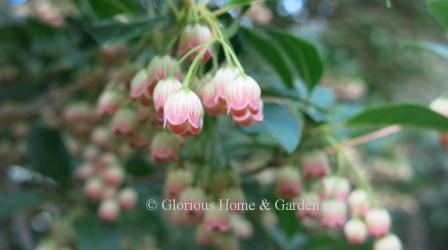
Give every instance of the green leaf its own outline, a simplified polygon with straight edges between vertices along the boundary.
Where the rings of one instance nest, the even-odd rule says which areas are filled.
[[[125,1],[119,0],[75,0],[75,2],[78,6],[80,8],[81,12],[87,14],[91,18],[106,19],[110,19],[117,15],[122,14],[127,14],[129,15],[137,13],[140,9],[143,15],[143,9],[141,4],[139,0],[129,0]]]
[[[242,29],[244,35],[246,39],[255,50],[262,56],[265,61],[269,63],[278,74],[286,86],[290,89],[294,88],[294,84],[292,74],[284,58],[279,51],[276,46],[267,39],[266,39],[256,32],[246,28]]]
[[[229,0],[227,1],[226,1],[222,8],[235,8],[239,6],[251,4],[251,3],[257,1],[255,0]]]
[[[290,153],[296,149],[299,144],[301,138],[302,126],[294,115],[288,111],[288,109],[284,106],[276,104],[266,104],[264,108],[264,120],[263,125],[266,129],[269,134]]]
[[[446,27],[448,27],[448,0],[427,0],[426,3],[427,7],[429,11],[440,23]]]
[[[284,51],[286,55],[294,66],[296,71],[303,80],[307,85],[310,91],[310,92],[319,81],[323,72],[323,63],[320,57],[316,48],[310,43],[287,33],[280,32],[274,31],[270,31],[271,35],[279,42]]]
[[[5,195],[0,197],[0,219],[2,219],[13,215],[18,212],[38,205],[43,203],[49,199],[41,193],[33,191],[17,191],[15,192],[9,193]]]
[[[37,172],[41,173],[42,175],[50,177],[61,185],[68,185],[71,177],[70,162],[70,157],[66,148],[58,132],[52,129],[40,126],[36,126],[31,129],[27,139],[27,157],[30,162]]]
[[[351,125],[392,125],[396,124],[406,126],[429,129],[433,129],[448,132],[448,118],[438,113],[437,113],[426,107],[413,104],[395,104],[393,105],[386,105],[386,106],[370,108],[363,111],[352,118],[347,122]]]
[[[87,31],[94,37],[97,42],[104,45],[108,45],[129,40],[150,33],[154,28],[158,27],[162,27],[168,23],[168,18],[155,18],[153,19],[146,19],[128,23],[123,23],[115,21],[111,21],[96,23],[91,26],[87,27]]]
[[[79,242],[78,246],[80,250],[89,250],[93,249],[100,250],[117,250],[121,249],[120,238],[118,233],[115,227],[106,224],[100,220],[97,216],[93,214],[84,215],[76,220],[74,223],[74,228],[78,237]]]

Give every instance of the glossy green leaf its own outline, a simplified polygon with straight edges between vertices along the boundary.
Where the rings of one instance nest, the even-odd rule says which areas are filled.
[[[426,3],[427,7],[430,12],[440,23],[446,27],[448,27],[448,0],[427,0]]]
[[[295,86],[294,85],[292,74],[284,58],[276,46],[267,39],[257,32],[251,30],[246,28],[242,29],[244,36],[249,43],[261,56],[268,63],[269,63],[278,74],[286,86],[291,89]]]
[[[110,21],[97,23],[91,26],[87,27],[88,32],[93,36],[98,43],[106,45],[127,41],[134,38],[147,34],[157,27],[162,27],[168,23],[168,18],[157,18],[153,19],[146,19],[128,23],[123,23],[115,21]]]
[[[61,185],[68,185],[71,178],[70,157],[61,137],[59,133],[52,129],[40,126],[35,126],[30,131],[27,140],[27,157],[30,162],[36,171],[42,174],[42,175],[50,177]]]
[[[121,249],[120,239],[119,234],[114,226],[101,221],[97,216],[93,214],[84,215],[76,220],[74,224],[74,228],[76,232],[78,239],[79,244],[77,249],[84,250],[89,250],[93,249],[100,250],[117,250]]]
[[[296,149],[299,144],[301,138],[302,132],[302,125],[294,115],[288,111],[288,109],[284,106],[276,104],[267,104],[264,108],[264,120],[263,125],[271,136],[286,150],[290,153]]]
[[[36,192],[32,191],[18,191],[10,193],[0,197],[0,219],[5,218],[11,216],[20,211],[29,208],[31,208],[44,202],[48,200],[46,196],[41,193]]]
[[[426,107],[413,104],[396,104],[392,105],[388,105],[379,107],[369,108],[356,115],[347,122],[351,125],[369,125],[373,126],[388,125],[392,125],[396,124],[404,126],[414,127],[428,129],[433,129],[448,132],[448,118],[441,115],[442,114],[437,113]]]
[[[281,32],[273,31],[269,33],[279,42],[285,53],[284,53],[288,58],[294,66],[296,71],[303,80],[307,85],[311,91],[319,81],[322,75],[323,71],[323,63],[320,57],[316,48],[310,43],[287,33]]]

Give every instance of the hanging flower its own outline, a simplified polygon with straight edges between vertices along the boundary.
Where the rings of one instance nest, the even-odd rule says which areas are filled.
[[[376,240],[374,243],[374,250],[402,250],[402,244],[400,240],[396,235],[390,234]]]
[[[209,209],[205,212],[205,216],[202,224],[205,229],[209,231],[227,232],[229,230],[230,226],[230,219],[229,214],[227,210],[222,210],[217,208],[215,209]]]
[[[195,136],[201,131],[203,123],[203,115],[204,111],[200,100],[196,94],[192,91],[185,88],[181,88],[175,93],[169,96],[165,103],[164,108],[164,127],[168,126],[171,131],[176,134],[184,136],[189,136],[187,135]]]
[[[391,224],[391,220],[390,215],[387,210],[383,209],[371,209],[367,214],[365,219],[366,221],[368,231],[370,235],[375,236],[383,236],[389,233],[390,226]]]
[[[111,186],[118,187],[123,181],[125,174],[122,168],[118,166],[109,166],[104,172],[102,176],[104,181],[106,184]]]
[[[103,220],[109,222],[115,222],[119,214],[120,209],[119,208],[118,203],[113,199],[106,199],[108,200],[103,200],[100,205],[98,212],[99,217]]]
[[[278,196],[286,199],[291,200],[298,196],[301,190],[301,186],[299,173],[298,170],[292,167],[288,166],[286,166],[278,170],[276,178],[276,191]]]
[[[179,54],[184,54],[193,49],[196,51],[192,55],[188,57],[191,60],[196,56],[201,53],[202,49],[207,49],[199,46],[206,44],[212,40],[212,33],[208,27],[200,24],[196,24],[192,25],[187,25],[184,30],[181,37],[179,44]],[[211,58],[212,54],[211,48],[208,48],[202,59],[202,62],[207,62]]]
[[[182,192],[186,188],[190,186],[191,186],[193,179],[191,171],[182,169],[177,169],[168,172],[164,188],[164,197],[167,199],[177,199]]]
[[[262,122],[264,118],[263,111],[263,103],[261,100],[259,104],[260,106],[257,112],[258,113],[252,114],[248,109],[246,112],[243,116],[233,116],[233,121],[240,125],[242,127],[246,127],[250,126],[254,122],[258,123],[258,124]]]
[[[261,106],[259,102],[262,102],[261,97],[261,90],[259,86],[255,80],[249,76],[240,74],[232,81],[225,85],[225,90],[227,105],[227,112],[231,114],[234,117],[240,117],[246,115],[247,110],[248,111],[253,114],[257,114]]]
[[[146,91],[145,94],[147,98],[152,99],[153,97],[153,92],[155,87],[158,82],[168,77],[172,71],[174,77],[179,80],[181,79],[181,72],[176,60],[166,54],[165,56],[157,56],[152,59],[148,67],[148,79],[146,87]]]
[[[358,189],[351,192],[348,198],[348,202],[350,207],[352,217],[353,216],[360,216],[365,217],[371,207],[369,199],[367,194],[365,190]]]
[[[140,100],[140,102],[144,105],[149,105],[150,103],[150,98],[149,98],[145,96],[145,92],[148,86],[148,74],[146,69],[141,69],[143,70],[138,71],[131,81],[130,88],[130,96],[132,100]]]
[[[326,176],[330,173],[328,161],[326,157],[323,153],[319,152],[313,152],[303,156],[301,159],[301,164],[303,168],[303,175],[305,179],[317,178],[321,178]]]
[[[111,89],[106,89],[99,97],[96,110],[98,115],[102,116],[107,115],[111,115],[115,113],[119,108],[123,100],[122,94],[121,96],[118,92],[118,91]]]
[[[176,162],[179,157],[181,142],[181,138],[175,135],[165,132],[161,132],[156,134],[152,140],[150,148],[152,149],[150,154],[152,161],[158,164],[165,162]]]
[[[350,184],[347,179],[341,177],[333,176],[328,176],[323,179],[322,184],[323,184],[322,191],[322,199],[324,199],[335,198],[340,200],[344,200],[347,198],[348,194],[350,191]]]
[[[177,92],[182,86],[182,85],[179,81],[174,78],[167,78],[165,79],[160,81],[155,88],[153,93],[153,97],[155,109],[160,115],[163,115],[163,111],[164,105],[169,96]]]
[[[296,202],[301,203],[303,203],[303,208],[297,209],[296,213],[299,218],[309,217],[314,218],[318,217],[320,213],[319,214],[319,209],[320,199],[317,193],[313,192],[306,192],[302,194],[301,194],[299,198],[296,199]]]
[[[137,200],[137,192],[132,188],[125,188],[119,192],[118,197],[119,204],[122,209],[126,210],[130,210],[134,208],[136,204]]]
[[[112,126],[112,131],[113,131],[115,135],[130,135],[134,130],[137,123],[137,116],[135,113],[131,108],[125,107],[126,108],[122,108],[114,115],[111,126]]]
[[[358,219],[351,219],[345,224],[344,229],[344,233],[348,241],[353,244],[361,244],[365,242],[367,238],[367,230],[366,226],[364,222]]]
[[[189,218],[192,223],[196,223],[200,221],[203,217],[206,208],[202,205],[206,203],[206,195],[202,189],[198,188],[189,187],[184,190],[180,195],[179,199],[181,203],[187,204],[187,203],[191,205],[188,205],[184,206],[183,212],[188,215]]]
[[[346,220],[347,211],[347,207],[345,202],[340,200],[336,200],[332,199],[333,200],[326,200],[322,202],[321,213],[321,224],[327,227],[338,227],[343,226]]]

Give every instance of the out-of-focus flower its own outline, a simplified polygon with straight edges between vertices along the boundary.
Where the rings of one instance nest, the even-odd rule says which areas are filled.
[[[346,220],[347,212],[347,206],[345,202],[344,201],[332,199],[333,200],[328,200],[322,201],[321,210],[321,221],[322,225],[323,225],[330,228],[335,227],[339,227],[343,226]]]
[[[113,199],[106,199],[101,202],[98,212],[98,216],[103,220],[109,222],[115,222],[119,214],[120,209],[119,208],[118,203]]]
[[[365,242],[367,238],[368,235],[366,226],[363,221],[362,221],[358,219],[351,219],[345,224],[344,228],[344,232],[347,239],[350,243],[355,244],[361,244]]]
[[[381,209],[371,209],[367,214],[365,219],[368,231],[370,235],[375,236],[383,236],[389,233],[391,222],[390,214],[389,214],[387,210]]]
[[[285,198],[289,200],[293,199],[300,194],[301,190],[301,185],[300,178],[298,170],[294,168],[289,166],[285,166],[278,170],[276,177],[276,192],[279,197]]]
[[[400,240],[396,235],[390,234],[389,235],[382,237],[376,240],[374,244],[374,250],[402,250],[402,244]]]
[[[211,58],[212,54],[211,48],[199,47],[208,43],[212,40],[212,33],[208,27],[200,24],[195,24],[193,25],[187,25],[184,30],[181,37],[179,44],[179,52],[181,55],[186,53],[190,50],[194,49],[195,52],[187,58],[192,59],[196,56],[201,53],[202,50],[206,49],[206,52],[202,58],[202,62],[207,62]]]
[[[152,161],[158,164],[169,161],[174,162],[179,158],[180,149],[181,145],[181,138],[175,135],[165,132],[161,132],[156,134],[152,140],[150,148],[152,149],[150,154]]]

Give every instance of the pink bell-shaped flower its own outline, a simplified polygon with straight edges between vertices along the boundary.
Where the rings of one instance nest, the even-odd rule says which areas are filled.
[[[301,185],[300,176],[298,170],[294,168],[289,166],[285,166],[278,170],[276,177],[276,192],[278,196],[286,199],[291,200],[293,199],[300,194],[301,190]]]
[[[197,135],[201,131],[203,123],[203,118],[204,112],[203,107],[200,100],[196,94],[192,91],[185,88],[181,88],[175,93],[169,96],[165,103],[164,108],[164,127],[168,127],[172,132],[179,135],[186,136],[190,135],[193,136]]]
[[[303,156],[301,159],[301,164],[303,168],[303,175],[305,179],[317,178],[321,178],[326,176],[330,173],[328,161],[326,157],[323,153],[319,152],[313,152]]]
[[[181,144],[181,138],[175,135],[165,132],[161,132],[156,134],[152,140],[150,148],[151,148],[150,156],[152,161],[158,164],[165,162],[176,162],[179,157],[180,150]]]
[[[260,106],[257,112],[258,113],[252,114],[248,109],[246,112],[243,116],[233,116],[233,121],[237,123],[242,127],[246,127],[252,125],[253,122],[260,123],[262,122],[264,118],[263,109],[263,103],[261,100],[259,104]]]
[[[225,85],[225,89],[227,105],[227,112],[231,114],[234,117],[240,117],[246,115],[247,110],[248,111],[253,114],[257,114],[260,108],[261,96],[261,90],[259,86],[255,80],[249,76],[240,74],[232,81]]]
[[[182,191],[191,186],[193,179],[193,177],[191,171],[182,169],[175,169],[177,170],[172,170],[168,172],[165,183],[164,190],[164,197],[167,199],[177,199],[182,192]]]
[[[130,96],[132,100],[138,100],[144,105],[149,105],[150,103],[150,98],[146,97],[145,94],[148,84],[148,74],[146,69],[141,69],[143,70],[138,71],[131,81],[130,86]]]
[[[219,207],[215,207],[215,209],[209,209],[205,212],[205,216],[202,224],[205,229],[209,231],[227,232],[229,230],[230,226],[230,219],[228,211],[223,209],[219,209]],[[218,206],[218,203],[214,205]]]
[[[390,226],[391,224],[391,220],[390,215],[387,210],[383,209],[371,209],[367,214],[365,219],[367,226],[368,231],[370,235],[378,237],[379,236],[383,236],[389,233]]]
[[[371,205],[366,191],[359,189],[355,190],[353,190],[350,194],[348,198],[348,202],[350,207],[351,215],[354,216],[360,216],[365,217],[371,207]]]
[[[191,56],[187,57],[191,60],[196,56],[201,53],[202,50],[207,49],[206,53],[204,55],[201,60],[203,62],[207,62],[211,58],[212,54],[211,48],[199,47],[205,44],[212,40],[212,33],[208,27],[200,24],[195,24],[193,25],[187,25],[184,30],[181,37],[179,44],[179,54],[185,54],[190,50],[194,49],[194,54],[193,52]]]
[[[171,72],[175,78],[179,80],[181,79],[181,73],[180,69],[177,64],[177,61],[171,57],[167,55],[163,56],[157,56],[152,59],[148,67],[148,79],[146,87],[146,91],[145,94],[147,98],[152,99],[153,97],[153,92],[155,87],[158,82],[168,77]]]
[[[375,240],[374,245],[374,250],[401,250],[403,249],[402,244],[400,240],[397,236],[393,234],[390,234]]]
[[[123,100],[123,98],[121,94],[117,91],[112,89],[105,89],[98,99],[97,108],[96,110],[98,115],[102,116],[107,115],[111,115],[116,112],[119,108]]]
[[[330,228],[335,227],[339,227],[343,226],[346,220],[347,212],[347,206],[345,202],[344,201],[332,199],[333,200],[326,200],[321,203],[322,204],[321,209],[321,221],[322,225],[323,225]]]
[[[117,202],[113,199],[106,199],[108,200],[103,200],[100,205],[98,212],[99,217],[103,220],[107,222],[115,222],[117,219],[120,210]]]
[[[114,116],[111,123],[112,129],[115,135],[129,135],[134,132],[136,124],[137,124],[138,120],[138,118],[134,111],[130,108],[124,107],[119,110]]]
[[[179,81],[174,78],[167,78],[165,79],[160,81],[156,86],[153,93],[153,98],[155,110],[160,114],[163,115],[163,111],[164,105],[169,96],[177,92],[182,86],[182,85]]]
[[[118,194],[118,199],[120,207],[125,210],[132,210],[135,206],[137,202],[137,192],[132,188],[123,188]]]
[[[341,177],[333,176],[326,176],[322,181],[322,199],[328,199],[333,198],[341,200],[345,200],[347,197],[350,191],[350,184],[347,179]]]
[[[348,241],[353,244],[361,244],[365,242],[367,238],[368,234],[367,232],[367,228],[365,224],[362,220],[358,219],[351,219],[345,224],[344,229],[344,233]]]
[[[303,202],[303,206],[298,208],[296,212],[299,218],[303,218],[307,217],[314,218],[318,217],[320,213],[319,208],[320,203],[320,199],[317,193],[313,192],[306,192],[302,194],[296,200],[299,204]]]

